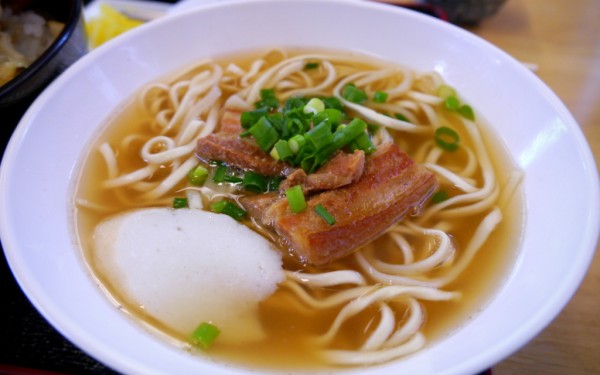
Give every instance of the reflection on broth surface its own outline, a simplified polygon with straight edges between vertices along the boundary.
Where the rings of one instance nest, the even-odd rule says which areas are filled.
[[[216,299],[237,298],[224,280],[196,279],[196,273],[206,273],[203,258],[177,249],[190,246],[202,254],[213,254],[204,238],[222,235],[222,247],[235,247],[222,262],[240,257],[280,257],[283,269],[258,266],[263,274],[255,276],[266,286],[246,302],[261,333],[250,339],[225,339],[232,336],[226,324],[205,354],[242,365],[282,369],[376,364],[405,356],[449,334],[482,308],[499,285],[515,255],[521,231],[522,211],[518,189],[521,177],[498,142],[462,98],[435,73],[423,73],[357,54],[275,50],[203,61],[145,87],[112,117],[84,161],[76,197],[78,233],[88,265],[110,296],[130,314],[189,350],[200,351],[190,340],[191,329],[180,330],[177,316],[195,316],[191,302],[169,307],[175,316],[165,316],[139,296],[171,295],[169,287],[201,294],[203,289],[221,290]],[[233,227],[246,226],[271,242],[233,243],[231,230],[205,220],[193,242],[174,225],[173,243],[168,254],[157,255],[135,237],[164,238],[159,225],[141,234],[124,234],[116,223],[104,247],[98,247],[98,223],[117,222],[124,212],[145,215],[150,207],[173,211],[174,198],[186,198],[179,210],[220,211],[218,202],[227,202],[245,216],[225,220]],[[277,169],[275,173],[261,171],[266,185],[281,180],[280,187],[255,192],[243,187],[251,173],[249,153]],[[160,273],[169,267],[197,270],[177,272],[159,283],[151,275],[129,276],[126,267],[139,261],[141,270],[149,263]],[[350,160],[364,160],[364,169],[343,164],[340,174],[356,171],[347,179],[322,172],[332,170],[332,159]],[[363,127],[347,142],[327,153],[323,164],[312,164],[348,130],[364,122]],[[270,142],[261,139],[255,125],[266,121],[278,136]],[[298,185],[306,208],[295,213],[290,191]],[[200,310],[194,325],[220,319]],[[314,210],[320,202],[333,218],[333,224]],[[208,171],[205,182],[192,179],[189,171]],[[350,245],[343,240],[354,232],[366,238]],[[317,140],[314,135],[322,123],[328,128]],[[288,158],[276,142],[292,147]],[[307,127],[294,133],[288,126]],[[359,136],[368,139],[362,148]],[[236,155],[242,146],[242,161]],[[113,267],[99,266],[108,261]]]

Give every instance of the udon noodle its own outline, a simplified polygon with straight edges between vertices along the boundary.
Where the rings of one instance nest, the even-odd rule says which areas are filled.
[[[427,342],[425,326],[434,314],[427,312],[428,306],[460,300],[463,292],[455,288],[482,249],[494,247],[490,238],[501,224],[520,182],[521,172],[509,166],[498,166],[492,156],[480,123],[447,109],[439,88],[448,86],[436,72],[422,73],[360,55],[341,53],[294,53],[274,49],[256,58],[200,61],[178,75],[149,85],[139,92],[135,103],[144,115],[139,125],[114,132],[112,137],[102,136],[97,149],[106,167],[96,190],[80,188],[76,201],[80,215],[89,215],[94,223],[106,216],[137,207],[170,206],[174,196],[185,193],[191,209],[204,209],[223,196],[237,201],[241,193],[235,186],[207,183],[202,187],[191,186],[186,179],[188,172],[200,163],[194,152],[198,139],[217,131],[223,109],[252,110],[263,89],[274,89],[280,100],[301,96],[306,98],[334,96],[342,102],[347,112],[373,125],[372,141],[377,146],[394,141],[416,161],[435,174],[448,199],[431,201],[387,230],[383,236],[343,259],[325,267],[303,265],[285,258],[285,278],[274,295],[264,301],[261,314],[272,317],[291,308],[293,319],[320,320],[320,324],[298,335],[324,363],[331,365],[361,365],[385,362],[419,351]],[[460,147],[454,152],[445,151],[436,144],[433,133],[441,127],[452,127],[460,136]],[[341,91],[350,82],[371,96],[376,92],[388,93],[384,103],[371,100],[358,104],[345,99]],[[255,221],[247,221],[247,226],[271,239],[274,235]],[[81,181],[92,178],[84,169]],[[493,248],[497,252],[510,252],[505,248]],[[500,176],[500,168],[511,169]]]

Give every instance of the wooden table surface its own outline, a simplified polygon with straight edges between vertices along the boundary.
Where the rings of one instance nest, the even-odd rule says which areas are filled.
[[[590,145],[597,165],[600,165],[600,0],[509,0],[498,13],[470,30],[522,61],[538,65],[537,74],[558,96],[566,105],[580,125]],[[557,318],[536,338],[523,348],[493,368],[495,375],[558,374],[600,374],[600,247],[598,247],[588,273],[574,297]]]

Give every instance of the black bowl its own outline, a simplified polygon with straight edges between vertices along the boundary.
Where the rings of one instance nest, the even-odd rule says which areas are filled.
[[[63,0],[59,1],[35,0],[26,1],[28,8],[42,15],[46,15],[55,20],[64,23],[64,27],[60,34],[44,52],[41,56],[9,82],[0,87],[0,127],[3,133],[10,131],[7,127],[14,127],[13,121],[17,121],[31,102],[52,80],[79,58],[87,52],[87,43],[85,34],[83,14],[83,5],[81,0]]]

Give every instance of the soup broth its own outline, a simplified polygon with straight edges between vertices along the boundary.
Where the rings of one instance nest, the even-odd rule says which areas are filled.
[[[401,297],[388,298],[384,303],[373,303],[344,320],[325,350],[316,338],[328,331],[346,304],[338,304],[325,308],[312,308],[288,285],[280,285],[274,294],[259,303],[259,319],[267,337],[257,342],[236,344],[215,342],[207,351],[200,350],[189,344],[189,338],[178,333],[125,297],[119,287],[99,271],[95,263],[93,239],[94,229],[101,221],[114,215],[142,207],[171,207],[173,197],[185,196],[184,189],[189,185],[185,179],[178,182],[165,194],[150,201],[139,200],[140,193],[134,189],[113,190],[101,187],[109,177],[105,159],[99,151],[102,144],[110,144],[115,151],[120,171],[136,171],[148,165],[139,155],[143,142],[157,134],[149,126],[155,119],[139,99],[140,93],[111,116],[83,163],[76,193],[76,218],[78,235],[85,258],[92,273],[116,305],[156,333],[189,350],[241,366],[277,369],[314,369],[356,364],[328,360],[323,350],[358,351],[379,327],[384,309],[390,308],[399,327],[410,319],[411,300]],[[502,219],[473,254],[473,258],[459,275],[435,288],[458,293],[449,300],[418,299],[418,304],[424,312],[424,321],[418,328],[429,345],[451,334],[481,310],[499,288],[515,257],[521,233],[523,211],[519,192],[510,181],[518,180],[518,172],[497,138],[477,114],[476,128],[481,142],[473,138],[467,122],[456,113],[445,109],[443,104],[428,105],[437,118],[434,125],[429,114],[419,106],[407,105],[405,110],[412,114],[411,123],[450,127],[460,135],[460,149],[477,150],[482,143],[493,168],[491,172],[495,179],[495,191],[484,195],[483,200],[492,195],[491,205],[501,212]],[[427,218],[428,209],[439,203],[428,200],[420,210],[405,220],[421,228],[438,228],[447,233],[453,244],[454,254],[417,279],[434,280],[445,277],[464,255],[467,247],[472,246],[474,234],[490,214],[490,209],[458,216],[432,214]],[[288,255],[287,249],[282,249],[285,271],[315,274],[351,269],[362,275],[368,286],[383,288],[395,283],[375,280],[364,268],[364,260],[376,265],[375,259],[388,264],[407,264],[406,255],[400,251],[391,230],[357,252],[364,257],[354,254],[322,267],[307,265]],[[480,157],[460,150],[456,152],[433,151],[432,132],[414,132],[389,129],[389,137],[418,163],[428,164],[437,163],[452,171],[464,170],[469,162]],[[263,58],[263,66],[249,82],[255,82],[267,69],[287,58],[303,55],[305,51],[257,53],[221,57],[214,61],[225,71],[252,72],[257,60]],[[430,235],[416,235],[414,231],[398,229],[399,233],[414,251],[412,263],[428,258],[437,248],[441,239]],[[359,62],[342,64],[338,71],[339,77],[352,72],[394,67],[389,63],[362,57]],[[305,288],[315,300],[321,301],[356,286],[343,283],[321,288]],[[412,91],[421,91],[435,97],[435,80],[416,72]],[[477,191],[486,185],[486,172],[478,165],[464,180]],[[443,176],[438,176],[440,187],[450,198],[466,193]],[[221,81],[221,106],[236,90],[239,78],[235,82]],[[164,165],[157,168],[145,182],[161,181],[169,175],[172,166]],[[320,72],[305,69],[303,75],[325,75],[322,60],[308,57],[304,63],[318,63]],[[376,81],[363,89],[369,92],[387,90],[386,84]],[[392,100],[385,103],[369,102],[372,108],[383,113]],[[263,234],[269,231],[247,219],[242,223]],[[212,189],[231,193],[231,187],[211,183],[206,184]],[[198,73],[197,68],[175,79],[181,82]],[[411,94],[403,94],[396,101],[411,99]],[[321,93],[330,97],[333,84]],[[167,77],[160,82],[173,82],[173,77]],[[362,114],[349,110],[357,118]],[[302,80],[301,75],[288,80]]]

